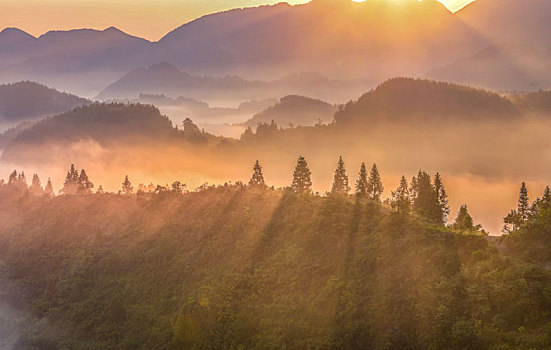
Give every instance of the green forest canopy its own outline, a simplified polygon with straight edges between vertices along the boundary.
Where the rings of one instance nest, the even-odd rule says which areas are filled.
[[[549,263],[551,210],[544,197],[531,207],[528,218],[497,243],[472,223],[464,206],[453,224],[445,227],[446,199],[442,178],[420,171],[410,184],[403,180],[389,204],[362,195],[350,196],[342,180],[348,176],[342,159],[337,163],[335,192],[316,196],[308,188],[306,159],[298,159],[294,182],[302,186],[274,190],[264,184],[260,164],[255,164],[251,184],[206,185],[190,193],[180,182],[148,193],[136,191],[126,176],[120,194],[102,193],[92,194],[90,179],[73,166],[68,172],[66,186],[79,185],[76,195],[33,194],[27,187],[25,175],[15,171],[0,189],[0,259],[4,265],[0,296],[26,312],[20,322],[19,348],[177,348],[264,348],[493,349],[542,348],[551,347],[551,273],[544,267]],[[375,174],[363,171],[367,183],[377,184]]]

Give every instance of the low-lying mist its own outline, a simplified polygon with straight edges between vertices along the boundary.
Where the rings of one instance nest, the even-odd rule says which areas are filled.
[[[551,123],[547,118],[534,116],[515,120],[472,121],[439,121],[435,118],[424,120],[363,122],[361,127],[341,124],[268,131],[243,138],[239,141],[228,139],[212,145],[185,143],[180,144],[170,140],[158,140],[154,142],[122,142],[106,146],[94,140],[83,140],[67,143],[41,143],[28,146],[8,163],[2,162],[0,171],[7,176],[12,169],[24,170],[27,174],[38,173],[44,183],[50,176],[55,188],[61,188],[67,170],[72,163],[85,169],[93,182],[110,191],[118,191],[126,173],[134,185],[141,183],[169,184],[177,180],[187,184],[190,190],[204,183],[218,184],[230,181],[248,181],[254,161],[258,159],[263,167],[267,183],[276,187],[290,185],[297,155],[305,156],[311,169],[314,190],[321,193],[330,190],[338,156],[343,156],[351,183],[355,182],[361,162],[376,163],[381,173],[387,198],[397,186],[402,173],[409,179],[420,169],[433,173],[440,171],[449,194],[452,213],[449,219],[453,220],[460,205],[467,204],[476,222],[480,223],[493,234],[500,234],[503,216],[515,206],[521,181],[527,181],[531,201],[542,194],[546,184],[551,183],[551,148],[548,132]]]

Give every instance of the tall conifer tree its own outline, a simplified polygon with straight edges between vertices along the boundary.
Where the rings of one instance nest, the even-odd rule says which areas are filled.
[[[530,215],[530,207],[528,193],[525,182],[523,182],[520,190],[518,203],[518,207],[517,211],[521,221],[524,223],[527,221]]]
[[[459,210],[453,225],[452,227],[457,230],[460,231],[467,231],[475,229],[474,222],[471,216],[468,211],[467,206],[468,205],[462,205]]]
[[[256,160],[256,162],[253,168],[253,174],[249,182],[249,185],[254,186],[261,186],[265,185],[265,182],[262,171],[262,167],[260,165],[258,160]]]
[[[338,161],[337,167],[335,171],[333,184],[331,193],[345,195],[349,193],[350,189],[348,176],[347,176],[344,162],[341,155]]]
[[[133,187],[128,177],[126,174],[124,182],[122,184],[122,193],[125,194],[131,194],[133,191]]]
[[[441,215],[440,221],[444,224],[447,222],[447,218],[450,212],[448,204],[447,194],[443,183],[440,174],[437,172],[434,178],[434,188],[436,193]]]
[[[8,184],[13,184],[17,182],[18,180],[18,172],[15,170],[9,175]]]
[[[380,176],[377,166],[373,164],[368,181],[368,186],[367,190],[369,198],[376,201],[381,201],[381,196],[384,190],[384,188]]]
[[[402,176],[399,187],[394,191],[392,193],[392,201],[391,203],[393,208],[397,210],[398,213],[409,213],[411,209],[410,195],[410,191],[408,187],[408,183],[406,177]]]
[[[31,185],[29,188],[29,192],[34,195],[37,196],[41,196],[44,194],[44,190],[42,187],[40,179],[37,174],[34,174],[32,180]]]
[[[44,195],[48,197],[54,197],[55,195],[52,183],[50,178],[48,178],[47,184],[44,190]]]
[[[515,231],[523,225],[528,221],[531,215],[529,202],[528,193],[525,182],[523,182],[520,189],[517,209],[510,212],[504,217],[504,226],[502,231],[506,233],[511,233]]]
[[[61,191],[62,194],[68,194],[70,195],[75,194],[79,192],[81,185],[80,187],[79,175],[78,171],[72,163],[71,166],[66,176],[63,187]]]
[[[292,185],[291,183],[291,188],[294,192],[299,194],[308,193],[312,193],[312,188],[311,173],[308,166],[307,162],[305,158],[301,156],[299,156],[296,167],[294,171]]]
[[[432,184],[430,175],[424,171],[419,170],[417,177],[412,182],[416,186],[411,189],[414,193],[413,210],[417,213],[434,222],[440,224],[444,224],[443,219],[442,208],[440,202],[439,197],[435,188]]]
[[[83,169],[82,169],[78,178],[78,183],[79,187],[78,189],[78,193],[87,194],[91,193],[92,189],[93,189],[94,185],[90,180],[85,170]]]
[[[542,208],[547,209],[551,209],[551,190],[549,186],[547,186],[544,191],[541,201],[542,201]]]
[[[356,182],[355,188],[356,196],[359,198],[367,198],[368,192],[367,193],[368,187],[367,172],[366,168],[365,163],[362,163],[360,168],[358,180]]]

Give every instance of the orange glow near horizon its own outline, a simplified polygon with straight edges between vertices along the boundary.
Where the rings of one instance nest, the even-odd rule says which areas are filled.
[[[145,38],[149,40],[157,40],[173,29],[196,18],[211,13],[242,7],[248,7],[281,2],[277,0],[212,0],[208,1],[200,0],[179,1],[169,0],[145,0],[137,2],[128,0],[111,1],[107,0],[26,0],[16,1],[0,0],[0,22],[2,26],[0,30],[7,27],[16,27],[36,36],[43,34],[51,30],[67,30],[79,28],[103,29],[114,26],[130,34]],[[448,7],[452,12],[464,6],[472,0],[438,0]],[[286,0],[293,5],[305,3],[309,0]],[[364,2],[361,0],[353,0],[357,2]]]

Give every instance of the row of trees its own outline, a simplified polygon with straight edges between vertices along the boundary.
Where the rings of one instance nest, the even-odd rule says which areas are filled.
[[[405,176],[402,176],[398,188],[391,192],[391,198],[384,201],[397,212],[403,214],[415,213],[441,225],[446,224],[450,212],[448,204],[447,194],[441,177],[438,172],[433,178],[427,172],[421,170],[408,182]],[[377,165],[373,164],[369,173],[365,164],[362,162],[354,188],[355,196],[360,200],[370,200],[381,203],[384,188]],[[95,186],[84,169],[78,170],[73,164],[68,171],[60,193],[69,195],[80,194],[91,194]],[[506,219],[506,223],[512,226],[512,230],[527,220],[530,212],[535,212],[542,201],[548,203],[551,196],[548,188],[542,200],[538,199],[530,208],[524,183],[523,184],[519,201],[519,209],[511,212]],[[299,156],[293,174],[293,178],[290,188],[295,194],[309,194],[313,192],[311,174],[307,161],[303,156]],[[352,189],[343,158],[339,157],[335,171],[330,195],[339,196],[347,196]],[[176,180],[171,186],[152,185],[146,186],[139,184],[136,194],[171,192],[182,193],[187,191],[187,185]],[[467,230],[476,228],[466,206],[462,206],[453,226],[460,230]],[[39,177],[35,173],[31,186],[27,189],[31,194],[54,196],[54,191],[49,178],[46,188],[42,188]],[[248,183],[252,186],[265,186],[265,181],[261,166],[258,159],[253,168],[253,173]],[[15,171],[9,176],[8,185],[21,187],[27,190],[25,175]],[[120,194],[134,194],[134,187],[126,174],[121,186]],[[100,185],[96,193],[105,193]]]
[[[410,184],[403,175],[397,189],[392,192],[392,198],[386,201],[399,213],[407,214],[414,212],[436,223],[444,225],[447,221],[450,210],[448,204],[447,194],[440,174],[436,173],[433,180],[427,172],[421,170],[412,179]],[[365,163],[361,163],[358,178],[355,183],[355,194],[358,199],[369,199],[380,203],[384,188],[380,174],[376,164],[374,163],[368,175]],[[292,191],[298,194],[312,193],[311,171],[305,158],[299,155],[293,175],[293,179],[290,187]],[[343,159],[339,156],[330,195],[348,195],[351,190],[349,179]],[[265,185],[264,178],[260,164],[256,161],[253,174],[248,185]],[[467,215],[472,219],[468,213],[467,207],[463,206],[458,214],[460,222],[455,226],[459,228],[474,228],[474,224],[469,225],[467,219],[465,223],[461,223]]]
[[[15,169],[9,176],[7,184],[4,180],[0,180],[0,187],[19,193],[27,193],[36,196],[43,196],[50,197],[54,196],[54,192],[51,180],[49,178],[45,187],[44,188],[39,177],[37,174],[34,174],[32,179],[30,187],[27,182],[26,177],[24,172],[17,172]]]

